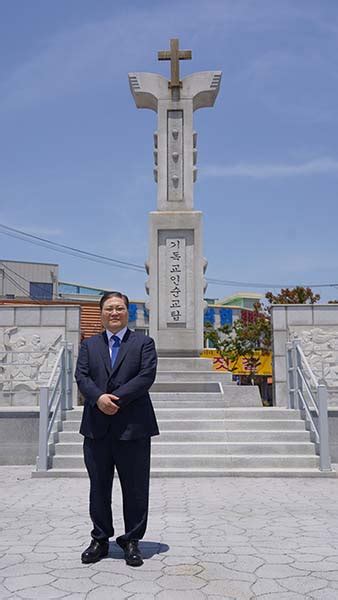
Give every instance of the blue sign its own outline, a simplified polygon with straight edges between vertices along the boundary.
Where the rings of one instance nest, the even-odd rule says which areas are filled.
[[[208,307],[204,314],[204,324],[209,323],[212,325],[214,325],[215,319],[215,309],[213,308]]]
[[[137,304],[133,303],[132,302],[129,306],[129,320],[132,321],[136,321],[137,317]]]
[[[221,308],[220,311],[220,318],[221,326],[227,325],[227,324],[231,325],[232,323],[232,309],[226,308]]]

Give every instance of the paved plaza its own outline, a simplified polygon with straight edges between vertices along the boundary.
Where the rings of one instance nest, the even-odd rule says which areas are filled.
[[[150,520],[146,539],[140,544],[146,561],[141,568],[128,567],[125,563],[120,548],[111,540],[109,557],[93,565],[81,565],[80,553],[88,544],[91,525],[87,513],[88,480],[84,479],[31,479],[31,466],[18,467],[0,467],[1,526],[0,551],[0,599],[33,599],[66,598],[70,600],[151,600],[202,600],[206,599],[249,600],[256,598],[263,600],[338,600],[338,479],[226,478],[182,479],[152,479],[151,484]],[[119,483],[115,482],[116,535],[122,533],[121,509]]]

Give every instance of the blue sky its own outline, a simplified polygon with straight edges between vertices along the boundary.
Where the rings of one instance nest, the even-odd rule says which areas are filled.
[[[240,282],[244,285],[223,286],[209,285],[207,297],[222,297],[240,289],[251,289],[244,282],[267,283],[266,290],[281,285],[338,283],[338,110],[338,3],[334,0],[179,0],[167,1],[59,0],[55,2],[2,0],[0,7],[0,223],[88,251],[143,265],[148,253],[148,213],[156,208],[156,185],[153,180],[152,135],[156,128],[156,115],[151,111],[136,109],[127,80],[128,71],[154,71],[169,76],[169,63],[157,61],[157,50],[168,48],[170,37],[179,37],[181,49],[192,49],[193,60],[181,62],[181,76],[201,70],[223,70],[221,89],[214,108],[195,112],[195,128],[198,133],[198,178],[195,188],[195,207],[204,212],[204,253],[209,262],[207,277]],[[124,290],[133,298],[144,298],[145,274],[93,263],[58,253],[0,234],[0,258],[59,263],[61,280]],[[324,300],[338,298],[338,288],[318,290]]]

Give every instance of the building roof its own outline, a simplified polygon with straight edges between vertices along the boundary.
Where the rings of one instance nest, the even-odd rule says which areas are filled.
[[[264,294],[260,293],[252,292],[237,292],[237,293],[227,296],[221,299],[217,300],[217,304],[230,304],[236,302],[234,301],[242,300],[246,299],[259,300],[264,297]]]
[[[47,263],[39,261],[30,261],[16,260],[0,259],[0,263],[7,263],[24,264],[37,265],[48,266],[59,267],[59,264],[53,263]]]

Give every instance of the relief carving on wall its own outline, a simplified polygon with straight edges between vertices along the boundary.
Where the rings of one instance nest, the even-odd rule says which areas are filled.
[[[290,341],[297,338],[300,342],[301,347],[308,362],[316,378],[324,380],[328,387],[338,387],[338,329],[334,329],[324,330],[319,327],[315,327],[310,329],[299,331],[299,330],[290,332]]]
[[[0,341],[0,389],[2,393],[12,394],[19,391],[38,391],[40,384],[46,384],[53,369],[63,336],[59,330],[53,332],[45,329],[12,327],[2,330],[2,344]]]

